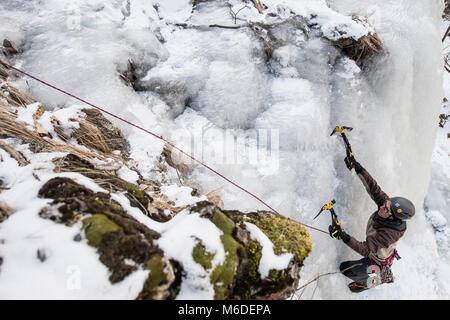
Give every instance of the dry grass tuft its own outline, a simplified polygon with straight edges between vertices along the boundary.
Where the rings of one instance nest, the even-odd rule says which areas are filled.
[[[348,57],[356,62],[360,62],[361,60],[367,57],[371,57],[384,51],[384,49],[381,41],[376,33],[370,33],[366,36],[364,36],[357,40],[355,40],[352,38],[343,38],[333,42],[334,45],[342,50]],[[353,14],[353,20],[358,22],[364,25],[370,25],[366,18],[364,19]]]
[[[0,89],[0,99],[4,99],[9,105],[26,107],[26,105],[34,103],[35,101],[33,100],[25,94],[16,88],[12,86],[7,83],[3,83],[3,84]]]
[[[0,64],[0,80],[6,81],[8,79],[9,75],[9,71],[4,66]],[[2,58],[1,55],[0,58]]]
[[[121,131],[112,124],[109,120],[105,118],[101,112],[95,109],[82,109],[83,113],[86,115],[85,119],[79,121],[80,125],[79,129],[75,130],[73,135],[79,143],[91,149],[104,153],[110,153],[115,150],[118,150],[124,158],[128,157],[127,143]]]
[[[212,190],[205,195],[209,201],[223,210],[224,208],[224,203],[219,194],[217,191],[218,190]]]
[[[375,55],[383,52],[383,49],[381,41],[376,34],[371,34],[361,38],[357,41],[353,39],[340,39],[333,44],[338,47],[350,58],[356,62],[359,62],[361,59]]]
[[[91,149],[99,150],[101,152],[105,153],[109,153],[112,151],[105,139],[102,133],[95,125],[88,121],[84,120],[79,120],[80,128],[74,131],[74,136],[79,143]]]
[[[20,152],[16,150],[12,147],[1,141],[0,142],[0,148],[4,150],[8,153],[9,153],[11,157],[15,159],[19,164],[19,166],[25,166],[29,164],[29,163],[24,156]]]
[[[41,133],[37,131],[31,130],[24,123],[17,121],[15,113],[9,108],[4,105],[0,104],[0,137],[7,137],[20,139],[26,143],[30,143],[30,149],[34,152],[65,152],[73,154],[95,166],[99,165],[93,160],[96,158],[105,161],[109,158],[112,158],[117,161],[124,163],[127,162],[119,156],[112,154],[106,154],[99,152],[90,152],[68,144],[55,141],[45,136],[41,136]]]

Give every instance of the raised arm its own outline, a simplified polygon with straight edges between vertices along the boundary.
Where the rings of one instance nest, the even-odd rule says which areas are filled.
[[[372,199],[380,208],[389,198],[385,192],[381,190],[375,179],[369,174],[367,170],[362,167],[358,162],[355,162],[355,171],[362,182],[368,193]]]

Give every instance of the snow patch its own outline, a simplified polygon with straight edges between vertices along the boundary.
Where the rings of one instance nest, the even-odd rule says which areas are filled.
[[[201,197],[196,197],[191,195],[193,189],[185,186],[170,185],[168,186],[161,186],[161,193],[167,196],[170,200],[174,202],[176,207],[180,207],[194,204],[200,201],[208,201],[205,195],[199,196]]]
[[[244,222],[245,225],[250,234],[251,239],[259,242],[262,247],[262,255],[259,264],[258,270],[262,279],[267,278],[270,270],[282,270],[287,268],[289,264],[293,257],[293,254],[289,253],[284,253],[280,255],[276,255],[274,252],[274,245],[270,240],[257,226],[253,224],[248,222]]]
[[[158,241],[159,246],[164,252],[166,257],[173,259],[181,263],[186,274],[182,281],[180,293],[178,294],[177,299],[214,299],[214,290],[210,280],[210,274],[201,266],[193,260],[192,252],[199,239],[205,247],[206,251],[215,255],[212,261],[212,269],[225,261],[225,252],[220,237],[224,233],[214,225],[210,220],[200,217],[198,213],[189,214],[188,210],[184,210],[179,213],[171,220],[165,224],[161,237]]]

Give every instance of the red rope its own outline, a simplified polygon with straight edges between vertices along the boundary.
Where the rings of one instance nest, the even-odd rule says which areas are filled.
[[[12,69],[49,87],[84,103],[125,123],[149,134],[163,141],[169,145],[182,153],[188,157],[222,178],[236,187],[247,193],[260,202],[268,208],[273,212],[281,216],[281,214],[257,196],[226,177],[220,173],[199,160],[198,160],[175,145],[161,136],[158,135],[119,116],[110,112],[91,103],[70,93],[63,90],[21,70],[10,65],[0,59],[0,63],[8,68]],[[322,232],[328,234],[328,232],[288,218],[290,220],[304,226],[314,230]]]

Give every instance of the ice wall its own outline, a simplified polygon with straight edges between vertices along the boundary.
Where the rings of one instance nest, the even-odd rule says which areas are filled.
[[[406,258],[399,261],[394,267],[399,282],[404,282],[404,285],[395,283],[397,293],[407,297],[431,296],[442,293],[440,284],[444,283],[445,276],[434,282],[437,271],[429,265],[422,265],[422,261],[438,260],[434,239],[423,212],[423,201],[427,191],[430,176],[431,154],[433,150],[437,127],[436,123],[443,94],[442,89],[442,45],[440,41],[440,32],[442,5],[436,1],[426,1],[412,4],[407,1],[373,1],[368,4],[363,4],[356,1],[330,1],[331,7],[346,13],[355,12],[367,16],[376,29],[388,52],[387,56],[368,69],[366,73],[371,92],[362,93],[376,105],[365,110],[357,123],[362,132],[354,145],[355,152],[360,152],[359,158],[389,195],[402,195],[411,199],[416,205],[417,215],[408,225],[408,231],[399,245],[399,250],[404,252]],[[380,290],[373,296],[390,297],[394,295],[392,290]],[[358,224],[349,227],[361,229],[363,221],[357,218]],[[360,203],[360,194],[355,202]],[[352,187],[358,187],[353,182]],[[373,297],[368,292],[367,297]],[[412,281],[413,274],[416,280]]]

